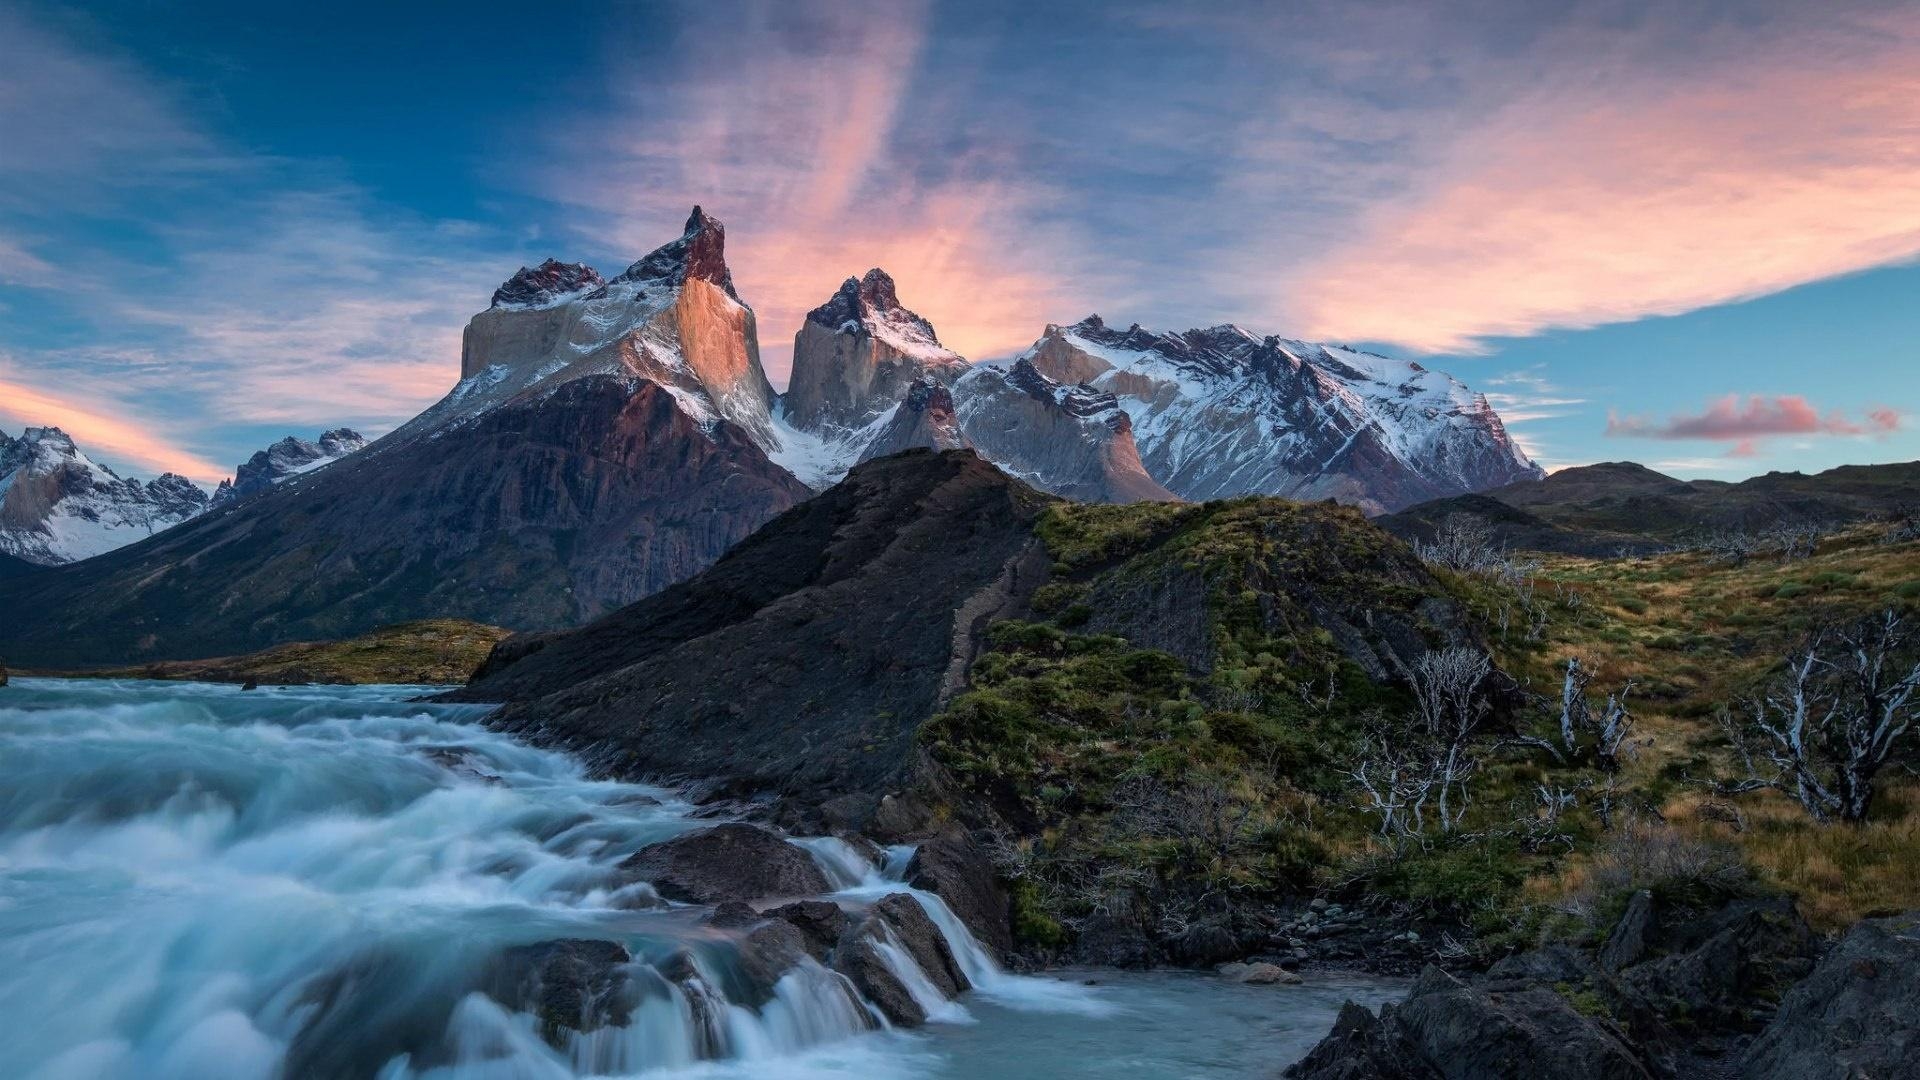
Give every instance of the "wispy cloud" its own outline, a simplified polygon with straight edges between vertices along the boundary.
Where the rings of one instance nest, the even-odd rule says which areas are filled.
[[[1899,414],[1892,409],[1871,409],[1863,422],[1856,422],[1837,409],[1823,414],[1801,395],[1762,396],[1754,394],[1743,400],[1731,394],[1714,401],[1700,414],[1673,416],[1661,423],[1644,417],[1609,414],[1606,431],[1609,436],[1662,439],[1736,441],[1747,444],[1743,456],[1751,456],[1752,446],[1747,441],[1773,436],[1792,435],[1826,435],[1853,436],[1889,433],[1899,428]]]
[[[584,234],[610,234],[636,255],[672,235],[689,204],[700,203],[729,224],[729,257],[742,293],[757,310],[765,361],[776,381],[784,378],[791,337],[807,310],[827,299],[844,277],[883,265],[899,282],[903,299],[931,320],[948,346],[978,358],[1009,352],[1034,339],[1045,322],[1084,305],[1085,264],[1063,236],[1071,227],[1054,210],[1056,193],[1008,160],[990,137],[970,138],[934,158],[902,150],[902,104],[915,84],[926,39],[927,5],[876,1],[805,8],[773,2],[688,6],[669,70],[615,68],[617,112],[593,117],[563,133],[567,153],[544,181],[552,196],[585,212],[577,225]]]
[[[1404,193],[1367,207],[1346,242],[1288,281],[1286,302],[1312,335],[1383,340],[1426,351],[1475,351],[1491,338],[1673,314],[1920,256],[1920,15],[1910,6],[1876,15],[1823,11],[1821,24],[1725,20],[1685,33],[1649,14],[1621,18],[1626,33],[1584,26],[1561,36],[1565,64],[1450,139],[1440,158],[1409,177]],[[1641,42],[1701,43],[1697,57],[1650,56]]]
[[[197,454],[181,449],[165,418],[122,414],[95,400],[75,400],[11,377],[11,365],[0,355],[0,414],[19,427],[50,426],[61,428],[89,452],[130,461],[157,471],[171,471],[209,484],[226,476],[229,470]]]
[[[14,13],[0,13],[0,178],[0,284],[37,288],[32,300],[73,327],[62,342],[26,341],[0,327],[9,355],[7,412],[23,424],[58,424],[94,451],[207,479],[223,472],[174,439],[190,432],[202,446],[221,445],[218,428],[282,423],[294,431],[348,423],[376,433],[403,420],[443,393],[457,377],[460,327],[519,252],[466,222],[425,220],[377,204],[330,164],[288,161],[239,151],[194,122],[184,95],[130,61]],[[105,233],[133,242],[123,247],[24,242],[22,236],[52,235],[74,220],[109,223]]]

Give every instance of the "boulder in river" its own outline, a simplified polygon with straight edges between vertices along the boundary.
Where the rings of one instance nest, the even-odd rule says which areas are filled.
[[[835,953],[835,968],[847,976],[861,993],[895,1024],[912,1027],[928,1020],[927,1010],[886,955],[888,948],[896,949],[917,968],[935,993],[949,1000],[972,987],[938,928],[912,896],[898,892],[878,901]]]
[[[665,899],[703,904],[815,895],[829,891],[830,883],[808,852],[764,829],[743,823],[728,823],[647,846],[624,861],[620,869],[629,880],[646,881]]]
[[[1009,897],[1001,887],[991,862],[963,830],[949,829],[919,845],[905,871],[907,884],[938,895],[982,943],[1003,957],[1012,950]]]
[[[631,957],[627,949],[617,942],[587,939],[560,939],[509,949],[502,955],[489,980],[487,994],[510,1008],[532,1012],[538,1019],[542,1037],[552,1045],[561,1045],[567,1031],[590,1032],[604,1026],[625,1026],[633,1009],[627,970]]]
[[[797,928],[803,936],[807,950],[815,959],[825,961],[852,924],[852,918],[834,902],[826,900],[802,900],[783,905],[765,912],[768,916],[781,919]]]

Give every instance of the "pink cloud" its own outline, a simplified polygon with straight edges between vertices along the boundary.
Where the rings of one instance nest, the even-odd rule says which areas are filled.
[[[1310,337],[1379,339],[1430,352],[1477,351],[1488,338],[1598,325],[1735,301],[1920,255],[1920,14],[1909,8],[1864,28],[1854,19],[1739,50],[1733,62],[1711,58],[1659,66],[1612,55],[1602,37],[1580,58],[1450,138],[1431,163],[1409,173],[1403,193],[1363,210],[1350,238],[1286,279],[1282,294]]]
[[[934,161],[900,156],[893,137],[926,40],[926,4],[865,2],[806,9],[775,3],[752,3],[726,14],[724,32],[696,16],[677,49],[685,67],[669,76],[656,71],[633,74],[621,112],[567,132],[565,163],[544,180],[555,195],[587,212],[581,232],[611,235],[635,256],[673,235],[688,206],[698,202],[728,225],[728,255],[740,293],[757,313],[764,364],[777,385],[786,379],[792,338],[809,310],[827,299],[843,279],[879,265],[896,277],[903,301],[933,322],[944,344],[973,358],[1014,352],[1038,337],[1045,323],[1084,314],[1093,268],[1080,259],[1053,210],[1056,192],[1020,171],[989,135]],[[663,78],[674,93],[661,97]]]
[[[1605,434],[1610,436],[1666,439],[1737,440],[1732,456],[1752,456],[1756,450],[1754,439],[1781,435],[1830,435],[1851,436],[1892,432],[1899,427],[1899,413],[1887,408],[1870,409],[1865,423],[1857,423],[1836,409],[1823,416],[1803,395],[1782,395],[1769,398],[1753,394],[1742,402],[1738,395],[1730,394],[1711,403],[1700,415],[1674,415],[1662,424],[1646,418],[1609,413]]]
[[[154,422],[115,415],[94,405],[84,405],[26,383],[0,377],[0,413],[20,426],[52,426],[62,428],[85,451],[111,458],[117,456],[157,471],[172,471],[203,482],[214,482],[228,475],[228,470],[183,448],[159,433]]]

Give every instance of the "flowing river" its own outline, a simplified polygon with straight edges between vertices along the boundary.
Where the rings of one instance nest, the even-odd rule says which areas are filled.
[[[574,759],[485,730],[482,708],[411,703],[421,687],[266,688],[159,682],[19,679],[0,691],[0,1061],[3,1077],[205,1080],[350,1076],[460,1080],[596,1076],[858,1078],[1062,1077],[1183,1078],[1272,1076],[1323,1036],[1343,999],[1375,1004],[1397,988],[1379,981],[1318,979],[1297,987],[1243,987],[1203,975],[1084,972],[1025,978],[1002,973],[936,898],[919,895],[977,989],[932,1011],[935,1021],[915,1031],[889,1029],[855,999],[840,977],[816,965],[793,969],[759,1005],[689,1000],[684,987],[661,980],[625,1023],[550,1046],[529,1013],[513,1012],[475,989],[507,948],[566,938],[620,941],[641,966],[670,955],[692,956],[701,971],[727,964],[730,939],[700,925],[703,908],[639,906],[647,886],[618,883],[613,867],[640,847],[709,824],[666,790],[588,778]],[[895,891],[904,850],[873,866],[835,840],[802,839],[839,889],[832,898],[851,908]]]

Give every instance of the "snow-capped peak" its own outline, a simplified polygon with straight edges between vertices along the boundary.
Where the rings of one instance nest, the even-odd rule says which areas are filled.
[[[223,480],[212,497],[210,509],[226,506],[296,476],[310,472],[365,447],[367,440],[358,433],[344,427],[322,433],[316,443],[290,435],[253,454],[248,461],[239,465],[233,480]]]
[[[188,479],[168,472],[149,482],[123,477],[80,452],[73,439],[58,427],[33,427],[14,440],[0,433],[0,551],[37,564],[53,565],[91,557],[145,537],[201,513],[209,503],[206,493]]]
[[[708,215],[697,204],[692,211],[679,238],[654,250],[633,264],[614,280],[618,282],[654,282],[673,287],[681,286],[689,278],[704,280],[719,287],[735,302],[740,301],[724,256],[725,228],[722,222]]]

